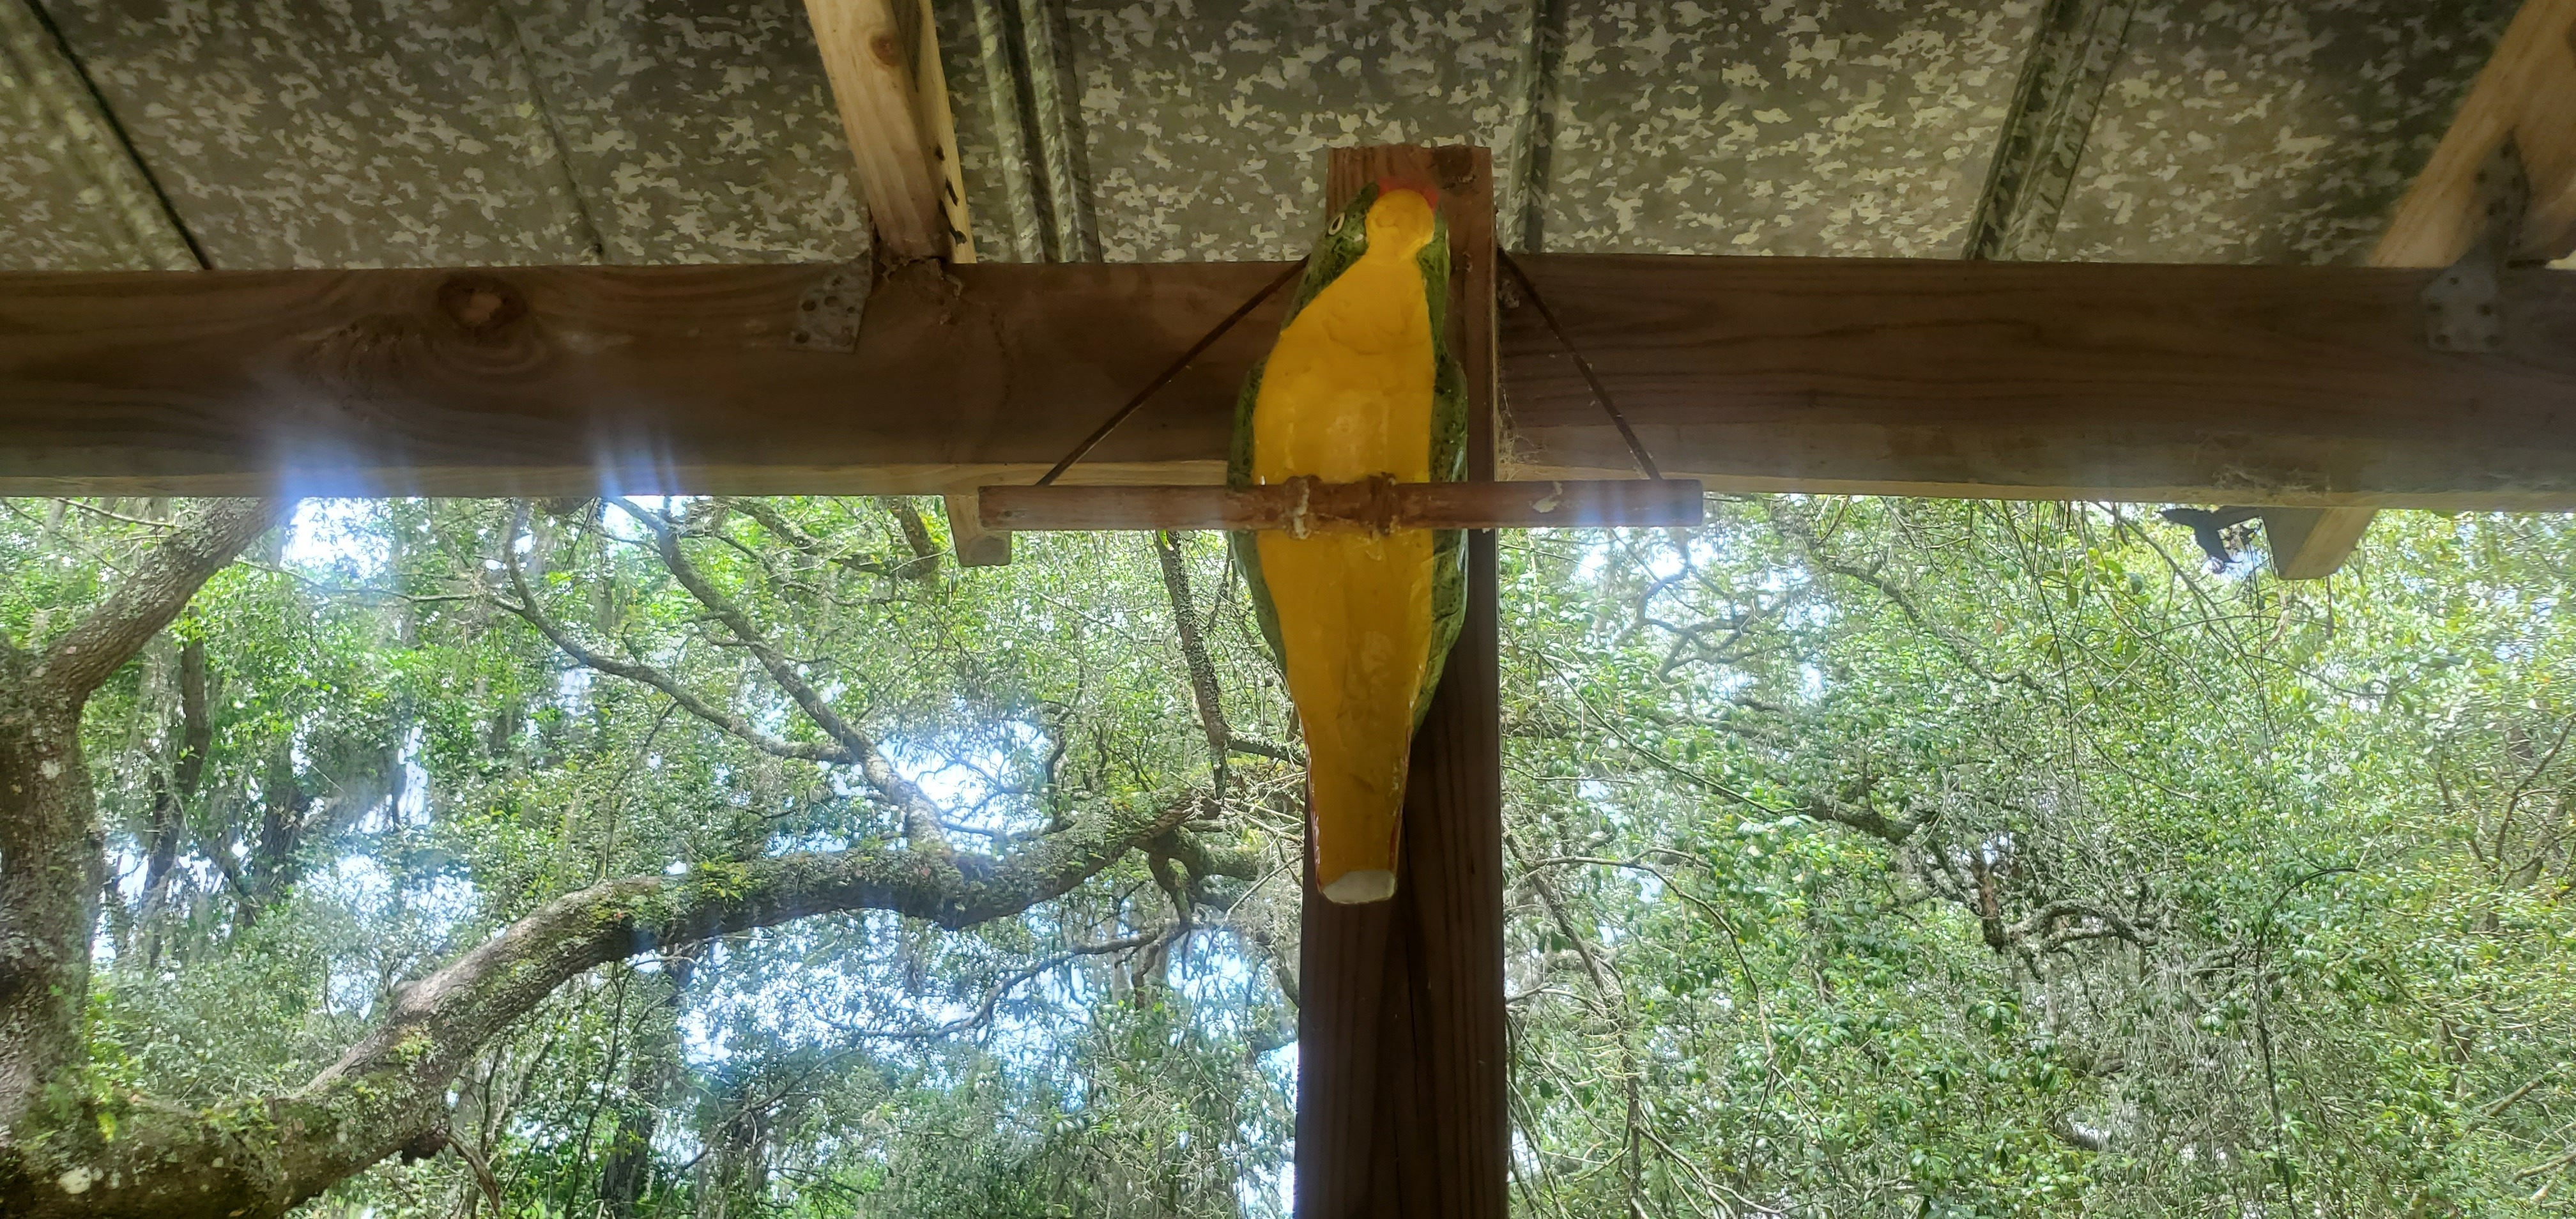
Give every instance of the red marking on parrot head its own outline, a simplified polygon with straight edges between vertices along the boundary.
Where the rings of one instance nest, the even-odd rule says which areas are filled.
[[[1376,184],[1380,198],[1396,191],[1410,191],[1422,197],[1436,212],[1440,203],[1441,193],[1438,187],[1425,182],[1404,179],[1391,175],[1379,177]]]

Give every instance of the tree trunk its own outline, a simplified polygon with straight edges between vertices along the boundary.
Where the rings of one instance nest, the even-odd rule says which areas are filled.
[[[104,843],[96,822],[93,787],[78,743],[79,703],[29,690],[22,673],[11,673],[8,692],[0,693],[0,1130],[14,1127],[40,1102],[45,1086],[82,1057],[80,1037],[89,976],[89,936],[105,876]]]
[[[717,861],[681,873],[631,876],[555,897],[388,998],[371,1029],[307,1084],[283,1095],[241,1097],[201,1109],[93,1089],[81,1073],[91,931],[105,874],[104,841],[78,736],[85,699],[165,627],[204,582],[283,515],[282,501],[236,501],[213,504],[156,545],[87,616],[38,651],[0,637],[0,1219],[274,1219],[385,1157],[449,1147],[449,1087],[477,1052],[570,978],[609,962],[827,913],[876,908],[953,930],[1017,914],[1068,893],[1143,844],[1168,840],[1205,798],[1191,793],[1156,806],[1124,802],[1087,817],[1066,816],[1045,835],[968,870],[932,831],[929,849],[854,848]],[[296,846],[382,799],[391,782],[356,783],[359,773],[390,775],[399,755],[391,744],[352,767],[350,754],[331,750],[332,805],[312,814],[291,758],[279,758],[262,793],[271,822],[258,841],[257,876],[283,884],[292,881]],[[693,584],[779,682],[835,741],[814,747],[816,760],[866,760],[870,782],[929,819],[927,800],[884,767],[869,738],[840,719],[725,602]],[[659,685],[693,713],[784,756],[801,756],[645,667],[598,657],[558,638],[584,664]],[[752,1126],[735,1170],[754,1196],[765,1190],[764,1129]],[[676,577],[696,580],[667,521],[628,504],[655,532]]]
[[[180,847],[185,837],[187,802],[195,797],[212,740],[212,724],[208,706],[207,657],[203,639],[190,639],[181,649],[178,675],[180,710],[177,754],[167,780],[156,774],[153,780],[155,799],[147,849],[145,895],[139,919],[144,960],[157,964],[160,950],[159,918],[168,904],[168,891]]]

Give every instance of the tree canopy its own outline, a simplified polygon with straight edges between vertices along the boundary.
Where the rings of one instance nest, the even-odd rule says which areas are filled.
[[[544,502],[0,500],[0,1216],[188,1215],[1187,1216],[1284,1213],[1293,1127],[1300,776],[1295,724],[1217,536],[1024,535],[1008,568],[957,570],[938,518],[907,499],[607,499]],[[1513,1207],[1530,1216],[2256,1214],[2551,1215],[2576,1191],[2575,637],[2559,626],[2576,574],[2576,536],[2561,517],[2386,515],[2347,572],[2316,584],[2273,581],[2253,554],[2214,570],[2181,531],[2137,507],[1773,497],[1713,500],[1703,529],[1505,534],[1502,584]]]

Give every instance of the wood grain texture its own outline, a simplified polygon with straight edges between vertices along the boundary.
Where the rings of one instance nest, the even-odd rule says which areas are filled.
[[[855,175],[883,250],[898,258],[935,258],[949,254],[951,237],[942,205],[942,180],[933,156],[934,143],[923,117],[914,74],[915,53],[891,0],[806,0],[806,10],[855,162]]]
[[[1466,617],[1411,753],[1396,896],[1387,902],[1345,907],[1322,899],[1308,874],[1301,936],[1300,1057],[1295,1213],[1302,1219],[1502,1219],[1508,1168],[1502,953],[1501,795],[1495,552],[1492,532],[1471,532]],[[1468,372],[1471,418],[1489,422],[1497,398],[1492,339],[1475,336],[1491,320],[1491,169],[1486,150],[1389,147],[1334,151],[1327,176],[1328,208],[1381,175],[1439,173],[1459,271],[1453,279],[1453,334]],[[1490,453],[1479,459],[1471,426],[1471,472],[1492,470]]]
[[[963,485],[1029,482],[1282,267],[1263,264],[905,266],[875,286],[854,352],[811,351],[792,342],[804,297],[834,268],[811,266],[0,275],[0,493],[222,494],[285,486],[317,494],[566,494],[607,485],[634,492],[939,494]],[[2491,354],[2434,353],[2422,343],[2415,296],[2431,272],[2390,269],[1542,255],[1522,262],[1666,470],[1727,492],[1785,490],[1964,497],[2532,510],[2576,510],[2576,274],[2509,271],[2516,312],[2506,348]],[[1235,387],[1277,327],[1273,300],[1200,359],[1067,477],[1089,483],[1221,483]],[[1627,477],[1634,463],[1555,340],[1525,306],[1502,316],[1500,366],[1509,391],[1511,477]]]
[[[2265,541],[2275,573],[2285,580],[2325,579],[2340,567],[2358,543],[2375,513],[2367,509],[2270,508],[2262,511]]]
[[[90,275],[0,275],[0,493],[246,494],[280,486],[310,494],[558,495],[611,487],[630,491],[942,493],[962,485],[1031,479],[1279,269],[1270,263],[1161,266],[908,266],[892,272],[868,294],[856,351],[824,351],[794,341],[811,302],[820,312],[862,304],[817,293],[836,267],[540,268]],[[1274,303],[1215,348],[1072,475],[1089,481],[1221,481],[1228,412],[1239,379],[1278,322]]]
[[[950,241],[947,257],[957,265],[971,265],[978,260],[968,206],[962,159],[940,47],[933,0],[917,0],[918,44],[914,61],[917,108],[926,147],[930,151],[933,177],[937,179],[937,199]]]
[[[1523,263],[1664,468],[1723,490],[2294,505],[2564,510],[2576,500],[2576,276],[2541,269],[2507,273],[2519,312],[2505,348],[2490,355],[2435,353],[2423,344],[2416,297],[2431,272],[2385,269],[1535,255]],[[1567,357],[1526,308],[1505,314],[1501,337],[1518,476],[1610,476],[1632,466]]]
[[[1300,478],[1244,490],[1184,485],[1084,487],[999,485],[980,488],[975,497],[984,527],[1011,530],[1306,530],[1314,532],[1385,532],[1398,529],[1474,529],[1576,527],[1686,527],[1702,523],[1704,491],[1695,480],[1559,480],[1402,484],[1384,480],[1342,484]]]

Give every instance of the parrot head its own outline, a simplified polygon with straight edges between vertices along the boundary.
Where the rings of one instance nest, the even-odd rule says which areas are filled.
[[[1397,241],[1416,249],[1429,242],[1433,235],[1441,191],[1435,186],[1389,176],[1378,179],[1368,210],[1368,235],[1371,242]]]
[[[1292,302],[1289,321],[1325,286],[1332,282],[1372,247],[1391,243],[1409,257],[1437,240],[1440,228],[1437,207],[1440,192],[1436,187],[1383,176],[1375,184],[1361,188],[1344,208],[1332,218],[1309,256],[1298,298]]]

